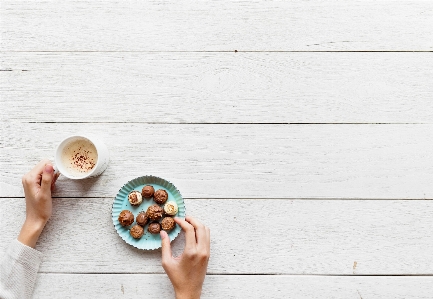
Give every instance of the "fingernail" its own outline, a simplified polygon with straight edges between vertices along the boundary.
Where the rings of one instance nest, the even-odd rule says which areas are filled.
[[[166,232],[164,231],[160,231],[160,235],[162,240],[166,238],[167,236]]]
[[[44,171],[47,173],[51,173],[53,172],[53,168],[52,165],[48,164],[46,165],[45,166]]]

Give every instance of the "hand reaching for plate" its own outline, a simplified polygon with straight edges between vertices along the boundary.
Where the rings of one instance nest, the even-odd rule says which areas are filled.
[[[187,216],[186,221],[179,218],[175,218],[176,223],[185,231],[185,237],[186,243],[183,253],[177,257],[172,256],[169,237],[165,231],[160,232],[162,243],[162,265],[170,280],[173,285],[176,295],[176,299],[182,299],[186,298],[191,299],[200,298],[203,283],[205,278],[208,262],[210,255],[210,230],[200,222],[192,217]]]

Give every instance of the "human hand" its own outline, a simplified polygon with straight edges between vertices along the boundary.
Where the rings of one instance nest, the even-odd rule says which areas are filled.
[[[52,213],[52,202],[51,191],[58,176],[54,174],[54,169],[49,160],[42,160],[29,172],[23,176],[22,181],[25,195],[26,205],[26,218],[18,238],[19,241],[24,244],[31,247],[35,247],[37,241],[41,233]]]
[[[160,232],[162,243],[162,265],[170,280],[173,285],[177,299],[185,299],[183,298],[193,299],[200,298],[203,283],[205,278],[208,262],[210,255],[210,230],[197,220],[187,215],[186,221],[179,218],[175,218],[175,222],[185,231],[185,237],[186,243],[183,253],[177,257],[172,256],[169,237],[165,231]]]

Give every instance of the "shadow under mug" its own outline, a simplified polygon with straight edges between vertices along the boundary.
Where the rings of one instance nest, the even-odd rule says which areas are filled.
[[[96,137],[86,134],[76,135],[70,136],[61,141],[57,147],[55,153],[55,161],[56,169],[63,175],[68,178],[73,179],[83,179],[98,176],[107,168],[109,160],[109,153],[108,149],[104,143]],[[79,142],[84,143],[88,143],[93,144],[96,149],[96,154],[97,158],[96,163],[93,168],[88,171],[80,172],[72,170],[70,166],[66,165],[63,160],[64,151],[69,147],[73,146]]]

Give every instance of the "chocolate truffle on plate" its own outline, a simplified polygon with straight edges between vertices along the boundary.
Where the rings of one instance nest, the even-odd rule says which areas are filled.
[[[141,226],[145,226],[146,225],[148,221],[148,216],[147,218],[146,212],[141,212],[137,215],[136,219],[136,223]]]
[[[168,201],[164,206],[164,210],[165,214],[172,216],[176,215],[178,211],[178,207],[176,202],[172,201]]]
[[[171,217],[166,217],[162,219],[161,224],[162,229],[166,231],[172,230],[175,226],[176,224],[173,218]]]
[[[134,225],[130,230],[130,234],[133,238],[138,239],[139,239],[143,236],[144,232],[144,228],[142,226],[138,225]]]
[[[146,214],[149,219],[154,221],[157,220],[161,219],[163,214],[163,209],[159,206],[155,204],[149,206],[146,212]]]
[[[168,197],[168,195],[167,191],[163,189],[158,189],[154,194],[154,201],[159,204],[163,204],[167,201]]]
[[[148,227],[148,231],[153,234],[158,234],[161,230],[161,225],[157,222],[153,222],[155,223],[150,223]]]
[[[147,199],[151,198],[154,194],[155,191],[153,186],[149,185],[145,185],[147,186],[144,186],[141,192],[143,198],[147,198]]]
[[[119,215],[118,219],[119,223],[123,226],[127,226],[131,225],[134,221],[134,215],[128,210],[123,210]]]
[[[140,192],[135,190],[134,190],[130,192],[128,196],[128,201],[129,201],[131,205],[136,206],[140,205],[142,202],[142,196]]]

